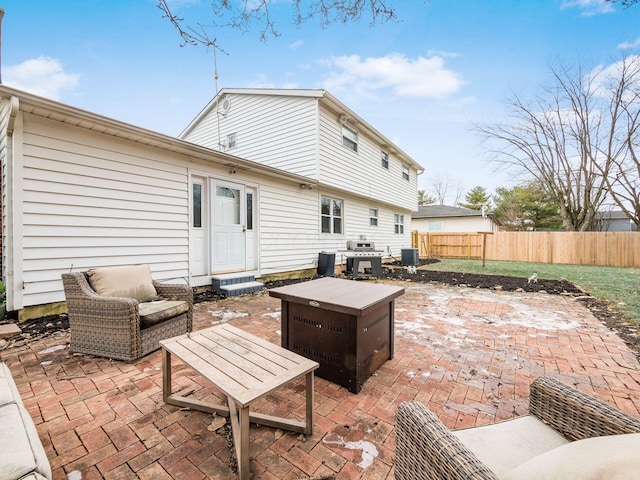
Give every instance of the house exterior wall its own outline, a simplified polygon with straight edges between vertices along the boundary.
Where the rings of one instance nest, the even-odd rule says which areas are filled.
[[[478,216],[479,217],[449,217],[427,218],[412,218],[412,229],[422,232],[469,232],[492,231],[497,231],[496,225],[490,218]]]
[[[14,182],[21,187],[22,218],[14,220],[22,226],[21,238],[14,236],[14,274],[23,276],[15,279],[24,289],[16,296],[14,308],[63,301],[61,273],[101,266],[149,263],[156,279],[188,277],[188,174],[185,161],[180,162],[166,152],[29,114],[22,114],[24,122],[23,158],[14,160],[22,164],[22,174]]]
[[[389,155],[389,170],[381,166],[382,146],[366,134],[359,125],[346,124],[358,133],[358,151],[354,152],[342,144],[342,126],[337,112],[332,112],[315,97],[309,96],[248,94],[226,93],[224,98],[229,100],[231,106],[225,114],[218,113],[215,106],[182,136],[185,140],[214,149],[221,149],[219,139],[224,142],[229,134],[236,134],[237,146],[223,151],[245,158],[294,173],[312,178],[331,188],[337,188],[376,201],[398,206],[402,210],[417,211],[417,171],[409,165],[409,180],[405,180],[402,175],[403,162],[390,150],[386,150]]]
[[[259,250],[259,276],[316,267],[319,252],[344,250],[347,241],[365,235],[375,240],[378,248],[389,248],[396,255],[411,244],[410,212],[376,201],[325,188],[301,189],[298,181],[241,169],[232,175],[226,158],[206,160],[139,143],[31,113],[19,112],[13,136],[1,135],[0,142],[4,159],[11,157],[14,191],[4,194],[3,203],[11,205],[11,220],[3,211],[4,237],[11,253],[3,254],[11,266],[4,274],[12,289],[8,298],[8,310],[19,310],[26,307],[64,301],[61,274],[72,270],[81,271],[93,267],[148,263],[156,280],[194,281],[190,273],[189,227],[190,215],[190,179],[192,175],[238,182],[255,188],[258,196]],[[344,231],[340,234],[322,234],[320,226],[320,200],[324,194],[344,200]],[[405,223],[403,235],[394,233],[393,213],[404,213]],[[378,208],[379,227],[369,227],[369,208]],[[7,111],[4,107],[0,125],[7,120]],[[5,146],[13,138],[10,155]]]
[[[321,107],[319,116],[320,126],[319,156],[320,174],[319,179],[322,183],[366,197],[376,201],[396,205],[407,210],[417,210],[417,173],[415,169],[409,169],[409,181],[402,178],[402,162],[389,151],[389,169],[383,168],[381,158],[383,148],[364,133],[358,126],[347,123],[349,128],[358,132],[358,148],[356,152],[344,146],[342,140],[342,125],[335,113]]]
[[[230,93],[224,97],[230,101],[230,108],[224,115],[215,108],[206,115],[182,138],[186,140],[215,150],[219,150],[257,162],[311,178],[317,178],[317,99],[310,97],[278,96],[272,95],[241,95]],[[228,148],[225,143],[229,134],[236,134],[236,147]]]

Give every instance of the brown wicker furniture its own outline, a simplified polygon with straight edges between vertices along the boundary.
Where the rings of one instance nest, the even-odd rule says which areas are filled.
[[[398,480],[438,479],[473,480],[497,480],[508,475],[496,473],[497,468],[490,468],[487,461],[481,460],[479,450],[494,446],[492,441],[486,441],[484,446],[479,442],[480,436],[476,436],[474,446],[479,448],[472,450],[465,442],[470,436],[456,434],[465,430],[451,431],[430,411],[421,403],[412,401],[401,403],[397,409],[395,475]],[[521,419],[534,421],[550,430],[550,435],[559,434],[568,442],[603,436],[640,433],[640,421],[614,408],[603,402],[547,377],[541,377],[531,384],[530,415]],[[495,456],[509,457],[512,440],[504,445]],[[472,428],[466,431],[483,430],[487,433],[494,427],[502,428],[500,423],[487,426]],[[531,434],[528,428],[524,429],[525,439],[521,444],[529,446],[536,441],[526,437]],[[519,418],[502,423],[517,422]],[[628,472],[630,479],[635,472]],[[554,451],[552,446],[547,453]]]
[[[162,341],[163,399],[165,403],[230,417],[240,480],[250,479],[249,464],[249,423],[253,422],[262,425],[311,435],[313,431],[314,371],[319,364],[227,324],[221,324],[194,333]],[[305,375],[306,386],[305,409],[305,422],[252,412],[250,408],[252,403],[288,383]],[[171,355],[176,356],[204,376],[227,396],[227,405],[218,405],[172,394],[171,369]]]
[[[160,348],[159,341],[168,338],[184,334],[192,330],[193,292],[191,286],[180,284],[165,284],[153,281],[158,297],[169,300],[173,307],[164,311],[158,311],[158,305],[162,306],[161,302],[141,302],[134,298],[102,296],[97,293],[90,285],[88,272],[75,272],[62,275],[69,318],[71,336],[70,343],[71,351],[132,362]],[[139,314],[146,309],[150,312],[147,316]],[[186,306],[179,304],[186,301]]]

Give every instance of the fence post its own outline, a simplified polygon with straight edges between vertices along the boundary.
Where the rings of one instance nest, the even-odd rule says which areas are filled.
[[[492,232],[477,232],[483,236],[482,251],[482,265],[483,269],[485,267],[486,255],[486,241],[487,235],[491,235],[494,233]]]

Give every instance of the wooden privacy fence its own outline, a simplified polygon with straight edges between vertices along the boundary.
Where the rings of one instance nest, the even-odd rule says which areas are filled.
[[[497,232],[486,236],[486,259],[546,263],[594,265],[625,267],[640,267],[640,233],[636,232]],[[419,248],[419,258],[459,258],[480,259],[482,255],[482,233],[429,233],[414,231],[412,235],[413,248]]]

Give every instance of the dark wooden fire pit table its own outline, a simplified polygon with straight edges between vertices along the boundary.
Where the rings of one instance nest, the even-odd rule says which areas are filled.
[[[404,293],[404,288],[392,285],[327,277],[269,290],[269,295],[281,299],[281,343],[282,347],[319,363],[317,375],[345,387],[352,393],[359,393],[365,381],[387,360],[394,357],[394,299]]]

